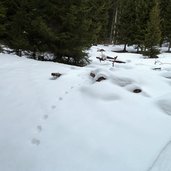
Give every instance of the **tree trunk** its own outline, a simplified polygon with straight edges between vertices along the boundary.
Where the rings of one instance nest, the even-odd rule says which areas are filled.
[[[114,38],[116,37],[117,33],[117,28],[116,28],[118,16],[118,10],[117,7],[114,15],[114,22],[112,32]],[[114,43],[115,45],[116,43],[116,39],[114,39]]]
[[[113,10],[112,20],[110,34],[110,41],[109,39],[110,43],[112,43],[113,39],[113,35],[115,35],[116,28],[115,27],[117,20],[117,9],[115,10]]]
[[[34,50],[32,54],[33,59],[36,59],[36,52]]]
[[[137,53],[139,53],[139,50],[140,46],[138,44],[137,49]]]
[[[16,49],[16,55],[20,57],[22,56],[22,51],[20,49]]]
[[[171,41],[170,43],[169,41],[168,52],[170,52],[171,45]]]
[[[126,45],[128,44],[124,44],[124,47],[123,52],[124,52],[128,51],[126,49]]]
[[[36,48],[34,46],[32,55],[33,59],[36,59]]]

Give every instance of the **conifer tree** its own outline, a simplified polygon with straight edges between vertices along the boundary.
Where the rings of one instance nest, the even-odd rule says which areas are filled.
[[[21,10],[22,11],[18,10],[14,16],[13,15],[12,20],[7,26],[7,30],[8,30],[6,34],[8,39],[6,42],[9,47],[15,50],[16,54],[20,56],[23,55],[20,53],[24,50],[27,50],[28,44],[29,46],[28,41],[26,35],[27,37],[25,30],[26,27],[25,22],[27,21],[25,16],[25,12]]]
[[[118,6],[118,16],[117,29],[117,33],[116,38],[118,43],[123,44],[124,44],[124,50],[122,51],[126,51],[126,45],[131,45],[133,41],[134,37],[135,25],[135,17],[136,19],[135,12],[135,5],[134,0],[128,0],[130,1],[124,0],[120,0]]]
[[[102,2],[100,5],[99,0],[97,6],[96,5],[96,9],[99,8],[99,15],[98,13],[99,17],[97,18],[98,20],[100,26],[101,24],[101,28],[99,33],[98,34],[98,38],[100,42],[109,42],[111,27],[110,25],[112,24],[112,19],[110,15],[110,13],[113,13],[113,8],[111,12],[111,9],[113,7],[114,3],[114,1],[110,0],[105,0],[107,1],[101,0]]]
[[[15,51],[17,55],[21,56],[21,52],[24,48],[25,51],[25,48],[28,44],[27,39],[25,36],[24,28],[25,24],[26,20],[27,21],[25,16],[26,12],[25,10],[22,10],[22,4],[24,1],[24,0],[20,2],[19,0],[10,1],[6,0],[2,0],[4,5],[6,9],[5,27],[6,31],[3,39],[3,43],[11,48]]]
[[[0,42],[5,32],[5,20],[6,10],[2,3],[0,1]]]
[[[87,17],[89,13],[89,9],[84,1],[76,1],[72,0],[63,5],[63,2],[58,2],[56,3],[58,11],[56,11],[60,14],[57,14],[57,28],[53,29],[55,33],[56,40],[54,45],[55,49],[56,59],[58,61],[69,62],[78,65],[82,65],[86,59],[86,56],[84,52],[83,53],[84,48],[89,47],[91,43],[92,38],[90,35],[90,28],[91,22],[90,22],[88,17]],[[53,19],[56,20],[56,18]]]
[[[162,14],[161,16],[162,18],[162,39],[167,41],[169,44],[168,48],[168,52],[170,51],[171,45],[171,0],[167,0],[167,2],[163,1],[165,2],[165,5],[162,0],[161,4]]]
[[[112,0],[108,0],[104,1],[105,0],[94,1],[88,0],[87,3],[89,9],[89,13],[87,17],[88,17],[91,23],[90,27],[90,31],[92,34],[92,38],[93,36],[94,43],[101,43],[105,41],[105,40],[109,38],[110,26],[110,12],[113,1]]]
[[[156,56],[159,52],[159,50],[155,47],[158,45],[159,45],[161,38],[160,21],[159,9],[158,2],[156,2],[156,3],[152,9],[150,13],[149,21],[148,22],[147,27],[147,31],[145,37],[145,46],[147,49],[147,51],[143,54],[149,56],[151,58],[156,57]]]
[[[59,1],[51,0],[1,0],[0,7],[0,40],[6,45],[15,50],[18,55],[21,55],[22,51],[30,51],[35,59],[38,54],[42,54],[45,52],[53,53],[56,61],[81,65],[88,59],[84,50],[89,47],[94,43],[101,43],[112,37],[119,43],[125,45],[124,51],[126,51],[126,45],[131,45],[136,44],[138,48],[142,49],[146,46],[148,56],[152,57],[156,55],[156,50],[155,46],[158,45],[161,38],[159,6],[157,0],[148,1],[150,0],[100,0],[96,1],[88,0],[71,0],[67,1],[57,0]],[[171,26],[171,0],[160,1],[161,15],[162,20],[161,21],[162,39],[171,42],[171,32],[170,34]]]
[[[109,40],[110,43],[114,41],[115,29],[116,24],[117,20],[117,1],[119,0],[111,0],[110,2],[110,6],[108,12],[108,23],[107,32],[107,36]]]
[[[162,34],[161,45],[163,41],[165,41],[167,36],[166,29],[167,16],[168,14],[167,15],[168,11],[168,6],[170,2],[170,0],[160,0],[160,4],[159,2],[160,6],[160,10],[161,24],[162,28],[161,26],[161,30]]]
[[[140,48],[142,52],[143,51],[145,38],[147,23],[147,22],[149,18],[149,10],[148,8],[149,4],[148,0],[135,0],[135,19],[134,36],[133,41],[132,43],[136,45],[137,45],[137,52],[139,52],[139,48]]]
[[[2,50],[1,45],[2,41],[5,31],[5,9],[3,5],[2,4],[1,2],[0,4],[0,53]]]

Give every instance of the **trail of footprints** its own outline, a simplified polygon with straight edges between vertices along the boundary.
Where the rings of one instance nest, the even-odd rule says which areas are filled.
[[[32,138],[31,143],[34,145],[39,146],[41,142],[40,141],[38,138]],[[37,133],[40,133],[44,130],[43,129],[42,125],[37,125],[36,128]],[[43,115],[43,119],[46,120],[47,120],[49,116],[47,115]]]
[[[40,139],[36,137],[35,137],[31,139],[31,144],[37,146],[39,146],[41,143]],[[36,126],[36,130],[38,134],[42,133],[43,129],[43,126],[39,124],[39,125]],[[46,121],[49,117],[49,115],[48,114],[44,114],[42,118],[42,119]],[[51,108],[51,110],[55,110],[56,109],[56,105],[52,105]],[[59,97],[58,100],[58,101],[62,101],[63,99],[63,97]],[[65,91],[65,95],[69,94],[69,92],[67,91]],[[74,86],[71,86],[70,89],[74,89]]]
[[[169,107],[165,105],[167,104],[165,103],[163,103],[161,101],[159,102],[158,102],[160,107],[164,110],[164,112],[170,115],[171,115],[171,108],[169,104]],[[121,86],[126,86],[126,85],[131,83],[131,81],[124,78],[124,80],[120,80],[118,81],[117,79],[117,83]],[[35,137],[31,139],[31,143],[34,145],[39,146],[41,143],[40,139],[39,139],[36,137]],[[38,134],[42,133],[43,129],[43,126],[41,125],[37,125],[36,128],[36,130]],[[49,115],[48,114],[44,114],[42,118],[43,120],[47,120],[49,117]],[[56,105],[52,105],[51,108],[51,110],[55,110],[56,109]],[[163,75],[165,78],[170,79],[171,79],[171,73],[169,78],[168,76],[166,77],[166,75]],[[62,101],[63,99],[63,97],[59,97],[58,100],[58,101]],[[70,93],[67,91],[65,91],[64,96],[68,94]],[[74,89],[74,86],[72,86],[71,85],[70,90]],[[134,88],[135,88],[134,85],[132,88],[131,86],[131,90],[128,88],[130,91]],[[163,105],[163,104],[164,104],[164,108]],[[169,114],[168,112],[169,110]],[[80,84],[79,85],[80,87]]]

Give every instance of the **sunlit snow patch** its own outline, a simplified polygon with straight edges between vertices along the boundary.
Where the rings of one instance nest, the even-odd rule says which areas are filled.
[[[80,91],[91,98],[93,97],[93,98],[107,101],[118,100],[120,99],[120,97],[116,90],[115,91],[115,87],[109,82],[102,82],[104,83],[94,84],[89,86],[85,86],[80,89]]]

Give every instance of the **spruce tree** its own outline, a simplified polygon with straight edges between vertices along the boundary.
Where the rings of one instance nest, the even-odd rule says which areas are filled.
[[[117,43],[122,44],[124,44],[124,48],[123,51],[126,51],[126,45],[131,45],[134,39],[135,25],[135,20],[136,16],[135,9],[135,5],[134,0],[128,0],[130,1],[125,0],[121,0],[119,1],[118,10],[118,16],[117,29],[116,40],[117,38]]]
[[[102,3],[98,3],[100,2],[99,0],[97,5],[96,8],[96,12],[98,7],[99,13],[99,17],[96,18],[99,20],[97,20],[101,26],[101,28],[98,34],[99,39],[98,37],[99,42],[107,42],[107,44],[110,40],[110,33],[111,29],[112,19],[110,15],[110,13],[113,13],[113,8],[111,12],[111,7],[113,7],[114,3],[115,2],[111,0],[107,0],[105,1],[101,0],[101,2]]]
[[[18,0],[10,1],[6,0],[2,0],[4,5],[6,9],[5,27],[6,31],[3,39],[3,43],[14,50],[15,51],[17,55],[21,56],[22,49],[23,50],[25,50],[27,45],[28,45],[27,39],[25,33],[25,28],[26,28],[25,24],[27,21],[26,14],[27,16],[27,11],[25,11],[22,7],[24,0],[21,1],[21,2]]]
[[[169,7],[170,0],[160,0],[160,10],[161,24],[162,28],[161,26],[161,30],[162,34],[161,45],[163,41],[166,41],[167,37],[166,28],[168,17],[167,18],[168,14],[169,10],[168,12],[168,5]]]
[[[7,25],[7,30],[8,30],[6,34],[8,39],[6,42],[6,43],[10,48],[14,49],[17,55],[21,56],[23,54],[21,54],[23,50],[27,50],[28,44],[29,46],[25,29],[26,27],[25,22],[27,21],[25,15],[25,11],[20,10],[16,12],[16,14],[12,17],[12,21]]]
[[[86,55],[83,51],[86,47],[90,46],[92,37],[90,35],[89,29],[91,24],[89,20],[87,17],[89,9],[86,5],[87,5],[85,2],[81,1],[76,1],[72,0],[63,5],[63,2],[58,2],[55,4],[57,8],[57,15],[57,20],[58,22],[56,24],[56,17],[55,19],[53,15],[51,15],[51,21],[55,20],[54,23],[58,27],[54,28],[53,28],[55,36],[55,43],[52,48],[54,47],[54,51],[56,56],[56,61],[67,62],[72,63],[76,65],[83,65],[86,59]]]
[[[2,3],[0,1],[0,40],[1,42],[4,35],[5,31],[5,22],[6,10]]]
[[[143,52],[145,38],[147,23],[147,22],[149,18],[149,13],[148,0],[135,0],[135,14],[136,12],[135,17],[136,15],[135,19],[134,36],[133,41],[132,43],[136,45],[137,45],[137,51],[138,53],[140,48],[142,53],[142,50]]]
[[[167,41],[169,44],[168,48],[168,52],[170,52],[171,44],[171,0],[168,0],[167,3],[167,7],[165,9],[165,14],[162,19],[163,29],[162,28],[163,37],[164,37],[163,39]]]
[[[159,54],[159,50],[155,47],[158,45],[159,45],[161,38],[160,21],[159,9],[158,2],[156,2],[156,3],[152,9],[150,13],[149,21],[148,22],[147,27],[147,31],[145,37],[145,46],[147,49],[146,53],[145,51],[144,54],[145,55],[146,55],[151,58],[156,57],[157,54]]]
[[[89,12],[87,16],[88,17],[90,22],[91,22],[90,29],[91,34],[92,32],[92,36],[94,43],[103,43],[107,40],[108,41],[110,33],[110,12],[113,1],[112,0],[108,0],[104,1],[105,0],[94,1],[88,0],[87,3],[89,10]]]

